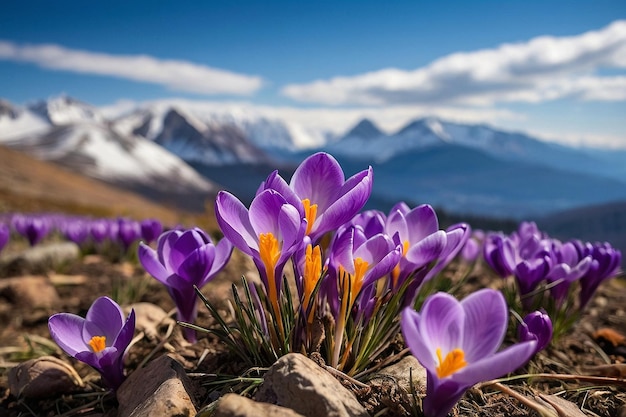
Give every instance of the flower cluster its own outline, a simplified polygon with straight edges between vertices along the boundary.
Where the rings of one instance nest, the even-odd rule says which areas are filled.
[[[138,259],[146,271],[165,286],[177,308],[177,320],[185,325],[184,334],[188,342],[195,342],[197,329],[216,335],[251,366],[266,366],[288,352],[320,353],[330,366],[360,379],[401,332],[409,349],[427,370],[427,394],[422,404],[425,416],[444,417],[471,385],[510,373],[527,363],[534,354],[547,347],[577,294],[577,309],[582,310],[602,281],[618,273],[622,254],[607,243],[560,242],[541,232],[534,223],[523,223],[514,234],[474,231],[463,222],[441,230],[435,210],[426,204],[412,208],[400,201],[388,213],[363,209],[372,191],[373,171],[370,167],[346,179],[339,163],[328,153],[317,153],[303,160],[288,182],[275,170],[263,181],[249,207],[227,191],[218,192],[215,204],[216,218],[224,238],[217,242],[198,227],[164,231],[160,223],[150,219],[140,223],[125,219],[76,219],[72,222],[55,222],[58,231],[74,242],[117,240],[126,250],[139,240]],[[48,320],[51,337],[70,355],[90,365],[101,373],[105,384],[116,390],[124,379],[123,358],[134,332],[134,311],[126,319],[118,305],[106,296],[96,300],[84,319],[68,313],[56,314]],[[447,292],[431,292],[448,264],[458,256],[466,275],[481,256],[503,278],[514,277],[519,298],[517,342],[502,349],[509,324],[507,300],[501,291],[482,288],[459,301]],[[233,285],[232,317],[227,317],[204,297],[200,289],[224,269],[235,247],[252,259],[259,272],[260,283],[248,282],[244,276],[241,292]],[[40,218],[14,215],[8,224],[35,245],[53,226]],[[195,324],[198,296],[217,321],[217,328],[203,329]],[[10,228],[0,221],[0,251],[8,239]],[[287,280],[289,268],[293,270],[294,281]]]
[[[262,283],[261,291],[253,290],[249,294],[258,294],[249,302],[256,312],[249,315],[265,322],[250,325],[260,330],[249,343],[248,347],[266,345],[272,353],[267,362],[289,351],[311,351],[319,348],[332,366],[351,374],[361,372],[398,332],[401,306],[412,305],[422,284],[435,276],[460,250],[469,236],[470,228],[465,224],[456,225],[446,230],[440,230],[435,212],[430,206],[424,205],[411,209],[404,203],[397,204],[388,215],[374,210],[360,212],[370,196],[373,176],[371,167],[347,179],[337,161],[327,153],[317,153],[304,160],[294,173],[289,183],[275,171],[261,185],[248,210],[234,195],[221,191],[216,198],[216,216],[224,236],[243,252],[252,257],[259,271]],[[290,302],[284,292],[283,271],[289,260],[294,264],[299,302],[297,308],[285,308]],[[313,330],[323,324],[326,344],[321,348]]]
[[[163,232],[163,225],[157,219],[145,219],[141,221],[125,218],[94,218],[82,216],[71,216],[54,213],[29,214],[13,213],[0,217],[0,250],[7,242],[11,231],[26,239],[31,246],[37,245],[51,234],[56,233],[66,240],[73,242],[84,248],[96,247],[102,249],[111,246],[119,246],[125,254],[140,239],[148,243],[153,241]]]
[[[522,222],[517,231],[507,235],[500,233],[486,233],[483,244],[484,261],[502,278],[514,277],[520,302],[520,312],[527,312],[542,308],[546,310],[554,322],[557,335],[568,329],[590,300],[602,281],[615,276],[620,272],[621,252],[607,243],[592,243],[575,240],[563,242],[550,237],[531,222]],[[511,299],[510,304],[515,305]]]

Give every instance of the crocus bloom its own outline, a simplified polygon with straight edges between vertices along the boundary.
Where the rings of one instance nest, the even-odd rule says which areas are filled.
[[[216,246],[205,232],[198,228],[194,228],[186,231],[172,230],[164,233],[159,237],[157,250],[153,249],[144,243],[140,243],[138,251],[139,259],[146,271],[166,286],[169,293],[177,307],[177,317],[179,321],[191,323],[195,320],[197,313],[196,293],[193,287],[201,288],[223,268],[229,259],[233,248],[231,243],[226,239],[222,239]],[[186,339],[192,342],[196,340],[195,333],[192,329],[184,328]]]
[[[18,233],[27,238],[31,246],[34,246],[47,236],[50,230],[50,224],[43,216],[16,216],[13,220],[14,227]]]
[[[274,189],[284,196],[292,205],[297,206],[301,203],[308,223],[306,233],[314,243],[326,233],[337,228],[347,222],[362,209],[370,196],[372,188],[373,171],[371,167],[356,174],[346,180],[342,169],[338,162],[330,155],[323,152],[319,152],[308,157],[296,169],[288,186],[283,178],[278,175],[277,171],[273,172],[262,185],[260,190],[269,189]]]
[[[553,333],[553,328],[551,320],[545,312],[539,311],[535,311],[525,316],[522,323],[521,322],[518,328],[518,339],[522,342],[530,340],[537,340],[536,352],[543,350],[551,341]]]
[[[424,413],[427,417],[444,417],[467,390],[476,383],[500,377],[513,371],[526,363],[535,352],[537,344],[535,340],[526,341],[497,352],[506,334],[508,319],[508,308],[502,294],[498,291],[490,289],[482,289],[468,296],[460,302],[449,294],[440,292],[428,297],[419,313],[408,307],[402,311],[401,328],[405,341],[413,354],[427,370],[427,394],[423,401]]]
[[[516,257],[514,245],[510,238],[500,233],[491,233],[486,236],[483,248],[483,256],[488,265],[502,278],[507,278],[512,274],[516,266]]]
[[[289,203],[278,191],[271,189],[260,191],[252,201],[249,210],[233,195],[224,191],[220,191],[216,198],[215,210],[218,223],[225,237],[232,242],[234,246],[252,258],[259,271],[279,328],[282,324],[278,300],[281,290],[282,274],[285,264],[290,258],[302,245],[307,223],[298,208]]]
[[[586,255],[590,256],[592,260],[586,272],[579,280],[580,286],[580,308],[582,309],[589,301],[601,283],[607,279],[615,276],[620,272],[621,256],[621,252],[605,242],[585,245],[587,249]]]
[[[360,293],[371,285],[377,280],[389,274],[400,259],[402,252],[401,246],[396,244],[386,234],[380,234],[367,238],[359,227],[350,226],[337,235],[331,244],[329,260],[329,273],[328,290],[329,302],[336,315],[335,336],[335,347],[331,365],[337,367],[339,359],[339,352],[342,342],[346,320]]]
[[[124,248],[126,250],[137,240],[141,237],[141,232],[139,223],[133,220],[121,218],[118,221],[118,237]]]
[[[100,373],[105,384],[115,390],[120,386],[124,379],[123,366],[124,355],[133,337],[135,326],[135,314],[133,309],[126,319],[120,306],[108,297],[97,298],[89,309],[85,318],[69,313],[58,313],[49,318],[48,326],[52,338],[67,354],[91,366]]]
[[[385,232],[394,239],[396,243],[401,245],[403,256],[391,275],[395,289],[412,274],[418,270],[422,273],[414,277],[414,286],[419,286],[423,281],[428,280],[442,269],[456,254],[462,247],[469,236],[470,231],[469,226],[462,224],[456,225],[446,230],[440,230],[438,220],[434,209],[429,205],[421,205],[411,209],[404,203],[398,203],[392,209],[385,223]]]
[[[148,244],[154,241],[159,237],[163,230],[163,226],[162,226],[161,222],[155,219],[146,219],[140,222],[141,238]]]

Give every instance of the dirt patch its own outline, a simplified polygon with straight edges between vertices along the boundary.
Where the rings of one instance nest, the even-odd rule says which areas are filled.
[[[163,286],[148,276],[136,262],[111,262],[102,257],[88,256],[58,271],[50,271],[43,275],[51,282],[59,296],[57,303],[33,314],[32,308],[5,294],[0,294],[0,373],[0,415],[14,416],[41,415],[117,415],[115,398],[104,396],[98,374],[90,368],[62,353],[49,337],[47,323],[49,315],[58,312],[72,312],[83,316],[93,301],[99,296],[116,294],[122,302],[150,302],[170,313],[175,307]],[[531,398],[540,395],[555,394],[575,404],[586,416],[625,416],[626,389],[623,385],[583,382],[559,377],[559,375],[609,374],[620,369],[606,365],[626,363],[626,345],[620,336],[626,334],[626,281],[612,280],[603,284],[580,320],[570,332],[545,351],[539,353],[520,373],[552,374],[552,377],[515,380],[506,384],[516,391]],[[176,325],[166,343],[146,336],[132,347],[127,358],[127,369],[130,373],[148,359],[171,352],[181,362],[197,386],[196,399],[201,408],[228,391],[240,391],[248,387],[233,383],[213,384],[220,379],[219,375],[240,375],[248,371],[229,354],[217,339],[201,335],[198,343],[189,346],[180,336],[180,329]],[[21,401],[9,394],[7,372],[13,365],[31,358],[51,354],[71,363],[87,383],[85,391],[50,399]],[[524,416],[535,415],[517,400],[491,387],[472,388],[456,406],[452,415],[469,416]],[[400,403],[405,397],[381,385],[367,391],[353,387],[358,398],[373,415],[388,416],[410,415],[412,404]],[[211,301],[224,306],[232,284],[243,274],[251,274],[253,264],[236,251],[233,259],[218,277],[204,288],[203,292]],[[498,280],[483,269],[478,269],[462,289],[465,294],[482,286],[489,286]],[[204,327],[213,326],[213,319],[201,305],[197,324]],[[389,355],[397,354],[403,347],[401,341],[389,349]],[[164,322],[158,334],[168,332]]]

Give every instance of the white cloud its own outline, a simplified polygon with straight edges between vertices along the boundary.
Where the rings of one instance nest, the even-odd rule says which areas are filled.
[[[116,77],[141,82],[158,84],[175,91],[212,95],[219,94],[250,95],[262,87],[263,81],[260,77],[240,74],[180,60],[164,60],[145,55],[117,55],[69,49],[58,45],[49,44],[33,45],[18,45],[12,42],[0,41],[0,59],[32,63],[44,68],[81,73]]]
[[[302,84],[287,85],[281,91],[283,95],[299,101],[335,105],[346,104],[372,106],[407,104],[445,104],[489,106],[499,102],[539,102],[564,98],[576,98],[584,100],[626,100],[626,76],[601,76],[596,73],[598,69],[626,69],[626,19],[615,22],[600,30],[569,37],[541,36],[524,43],[504,44],[494,49],[455,53],[441,58],[424,67],[411,71],[390,68],[348,77],[339,77]]]

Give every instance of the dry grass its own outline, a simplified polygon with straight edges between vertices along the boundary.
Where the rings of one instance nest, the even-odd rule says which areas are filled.
[[[191,213],[179,210],[174,207],[166,207],[148,200],[138,195],[92,179],[75,174],[54,164],[38,160],[19,152],[0,146],[0,212],[60,212],[68,214],[89,215],[107,217],[125,216],[138,219],[152,217],[160,219],[163,223],[171,225],[179,224],[204,227],[210,230],[215,229],[216,225],[211,204],[207,204],[206,213]]]

